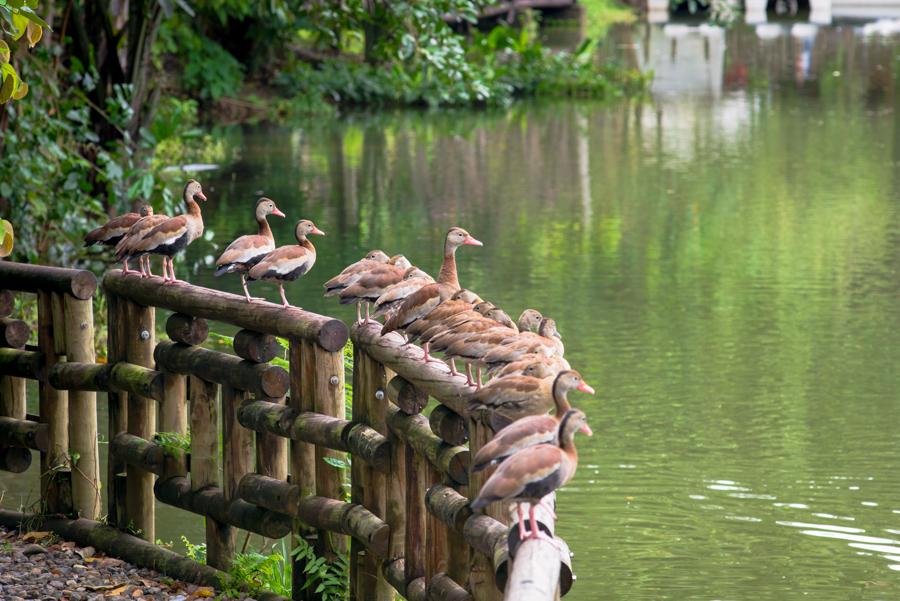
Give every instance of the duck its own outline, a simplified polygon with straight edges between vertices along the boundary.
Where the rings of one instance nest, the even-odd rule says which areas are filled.
[[[489,369],[500,364],[510,363],[520,359],[527,354],[538,353],[547,356],[564,356],[564,347],[554,319],[544,317],[538,333],[526,332],[521,333],[514,339],[492,350],[484,356],[483,362]]]
[[[458,279],[455,255],[458,248],[464,245],[483,246],[483,243],[473,237],[465,229],[458,227],[451,227],[446,234],[444,248],[444,256],[441,268],[435,283],[424,286],[408,297],[399,308],[395,314],[386,321],[381,331],[382,336],[398,330],[403,330],[428,314],[442,303],[450,298],[461,289]],[[423,355],[422,360],[426,363],[433,360],[429,355],[427,341],[423,347]]]
[[[163,281],[167,284],[178,283],[174,268],[174,255],[183,250],[203,233],[204,226],[200,207],[196,200],[206,201],[207,197],[203,193],[200,183],[192,179],[186,183],[183,193],[183,199],[187,207],[187,213],[167,219],[147,232],[136,244],[134,250],[138,254],[157,254],[163,256]]]
[[[483,301],[476,293],[466,289],[461,289],[448,300],[435,309],[425,317],[408,326],[405,331],[410,341],[414,341],[425,331],[429,328],[442,320],[447,319],[459,313],[470,310],[478,303]]]
[[[517,326],[520,332],[531,332],[538,333],[541,324],[544,318],[540,311],[533,309],[524,309],[517,322]]]
[[[316,227],[312,221],[303,219],[299,221],[295,227],[295,237],[298,244],[279,247],[264,257],[248,271],[247,279],[251,281],[261,280],[274,282],[278,283],[282,304],[286,308],[291,307],[285,296],[284,282],[293,281],[310,271],[316,262],[316,250],[312,243],[307,237],[312,234],[325,236],[325,232]]]
[[[407,297],[422,287],[435,282],[434,278],[422,270],[412,265],[405,273],[401,281],[387,288],[376,300],[374,304],[376,308],[372,316],[376,318],[389,315],[396,311]]]
[[[532,415],[521,418],[500,429],[490,441],[479,449],[472,460],[472,472],[478,472],[498,463],[524,448],[542,443],[558,444],[558,431],[560,422],[564,414],[571,408],[566,397],[555,397],[554,414]],[[547,365],[537,362],[525,368],[523,374],[542,378],[547,372]],[[575,388],[593,394],[594,390],[583,382]],[[571,372],[561,376],[565,378],[578,378],[577,372]]]
[[[145,216],[144,212],[149,205],[143,205],[140,212],[128,212],[113,218],[108,221],[103,225],[89,232],[84,238],[84,246],[89,247],[97,244],[109,247],[115,247],[128,232],[131,227],[135,223],[143,216]]]
[[[141,210],[142,217],[133,224],[115,247],[115,255],[117,260],[123,262],[123,274],[131,273],[128,264],[129,259],[137,257],[140,263],[141,277],[147,278],[153,276],[151,269],[150,258],[146,253],[139,253],[134,250],[144,236],[156,226],[168,220],[169,216],[162,214],[155,214],[151,205],[145,205]]]
[[[467,408],[470,415],[489,425],[496,431],[525,416],[545,414],[554,407],[566,410],[570,407],[568,396],[569,391],[575,389],[592,395],[595,391],[586,383],[578,371],[567,370],[558,373],[555,377],[538,378],[530,375],[512,375],[494,380],[468,396]]]
[[[354,282],[361,274],[381,265],[390,264],[391,258],[383,250],[371,250],[362,259],[346,267],[337,275],[331,278],[323,284],[325,291],[324,296],[336,296],[345,288]]]
[[[462,311],[444,319],[429,320],[430,326],[419,335],[418,340],[422,342],[434,342],[442,337],[451,337],[461,334],[466,326],[472,330],[466,333],[480,332],[479,328],[493,327],[494,324],[484,318],[490,310],[494,308],[493,304],[488,301],[482,301],[477,303],[468,310]]]
[[[564,358],[558,355],[548,356],[537,353],[532,353],[521,356],[518,360],[509,363],[496,365],[487,372],[489,377],[496,378],[500,378],[509,375],[519,375],[527,368],[538,362],[543,363],[548,371],[555,373],[565,370],[571,369],[569,362]]]
[[[572,409],[565,412],[558,426],[558,445],[543,443],[522,449],[505,460],[483,485],[478,496],[471,504],[471,508],[476,511],[495,501],[511,501],[517,503],[519,538],[523,541],[529,539],[546,539],[550,537],[539,529],[535,514],[536,508],[545,496],[560,488],[570,481],[577,469],[578,457],[574,442],[575,433],[580,431],[589,436],[593,434],[587,422],[587,417],[581,410]],[[530,530],[526,533],[524,513],[520,505],[521,501],[531,503],[529,512]]]
[[[254,235],[245,235],[236,239],[230,244],[216,261],[217,270],[213,273],[216,277],[235,272],[239,273],[243,290],[248,303],[254,302],[249,293],[245,274],[264,257],[275,249],[275,243],[274,236],[267,220],[268,215],[273,215],[284,218],[285,214],[277,208],[273,200],[262,196],[255,205],[255,216],[258,226],[258,233]]]
[[[409,262],[401,254],[402,259],[364,272],[352,283],[339,292],[340,304],[356,303],[358,310],[358,323],[370,323],[370,305],[375,302],[390,287],[402,281],[408,269],[413,267],[405,264]],[[366,314],[365,321],[359,318],[359,306],[362,302],[366,305]]]

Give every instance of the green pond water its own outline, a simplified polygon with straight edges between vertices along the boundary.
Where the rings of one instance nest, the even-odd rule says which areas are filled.
[[[360,115],[293,128],[247,127],[224,142],[239,159],[225,169],[198,174],[210,199],[203,214],[214,238],[193,244],[178,270],[192,282],[240,292],[237,277],[212,278],[211,264],[233,237],[253,230],[252,205],[260,193],[275,199],[289,219],[273,223],[278,243],[290,243],[293,221],[308,217],[329,235],[315,239],[319,259],[312,272],[287,289],[293,304],[350,320],[354,310],[321,296],[321,283],[373,247],[407,255],[414,263],[436,274],[444,231],[460,224],[485,244],[459,251],[460,281],[514,314],[533,306],[557,320],[570,361],[598,391],[594,397],[573,393],[573,402],[587,411],[596,436],[578,439],[580,470],[559,496],[559,532],[571,546],[577,580],[568,599],[651,600],[667,599],[864,600],[900,598],[900,208],[900,114],[896,112],[899,37],[869,34],[861,25],[821,27],[789,23],[729,29],[642,25],[611,30],[602,52],[657,74],[649,99],[609,104],[583,102],[521,103],[506,112],[412,112]],[[160,507],[158,537],[203,539],[200,519]],[[21,480],[3,476],[0,486],[12,487],[2,504],[13,505],[28,493]],[[259,283],[253,292],[276,300],[277,288]]]

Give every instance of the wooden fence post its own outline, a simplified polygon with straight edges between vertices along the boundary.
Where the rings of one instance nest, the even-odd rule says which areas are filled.
[[[57,390],[46,382],[40,382],[39,387],[40,422],[48,424],[48,452],[41,455],[41,489],[42,511],[46,513],[58,513],[69,514],[72,510],[71,483],[68,461],[68,398],[66,392]],[[62,339],[64,335],[61,321],[54,322],[53,293],[38,291],[38,335],[39,347],[45,358],[45,365],[48,370],[59,361],[56,339]]]
[[[111,525],[120,530],[125,530],[127,525],[125,510],[127,504],[126,481],[126,464],[111,453],[108,453],[107,479],[108,497],[107,519]],[[107,290],[108,341],[107,361],[110,365],[125,360],[125,326],[127,319],[124,301]],[[127,432],[127,414],[128,394],[124,392],[108,392],[108,438],[111,442],[119,433]]]
[[[306,343],[301,340],[292,340],[289,348],[290,384],[290,401],[289,406],[300,412],[314,410],[315,379],[314,368],[314,354],[306,349]],[[309,443],[292,440],[290,444],[290,482],[298,486],[301,499],[315,494],[316,455],[315,446]],[[293,557],[292,576],[292,598],[296,600],[311,599],[313,591],[309,589],[303,590],[304,562]],[[292,548],[299,544],[297,537],[302,536],[304,525],[298,520],[294,520]]]
[[[252,471],[254,464],[254,440],[253,433],[238,422],[237,413],[240,406],[246,397],[246,393],[230,387],[222,386],[222,393],[223,484],[223,491],[226,502],[230,503],[239,498],[237,492],[239,483],[244,476]],[[233,555],[233,547],[236,533],[232,533],[230,542],[232,546],[231,555]],[[217,430],[216,423],[212,423],[213,431]],[[228,567],[233,557],[228,556]]]
[[[217,407],[218,385],[190,375],[191,462],[190,466],[191,482],[191,490],[196,491],[208,486],[219,486],[219,477],[218,412]],[[227,570],[231,564],[234,548],[234,536],[231,526],[221,523],[210,517],[206,518],[207,564],[220,569]]]
[[[101,503],[96,391],[72,391],[68,395],[70,415],[69,426],[70,449],[73,454],[77,453],[77,461],[73,455],[72,476],[72,493],[74,510],[79,516],[94,520],[100,516]],[[64,299],[66,353],[68,362],[94,363],[96,359],[94,345],[93,303],[91,299],[81,300],[67,294]]]
[[[127,527],[131,528],[142,538],[152,543],[155,539],[155,513],[153,487],[155,475],[130,464],[127,468],[125,520]],[[155,345],[155,308],[143,306],[127,300],[119,299],[122,312],[126,316],[123,326],[125,359],[131,363],[149,368],[153,366],[153,353]],[[156,430],[156,400],[134,394],[129,394],[127,404],[127,433],[150,441]]]
[[[344,392],[344,363],[342,351],[330,352],[314,343],[305,343],[304,353],[312,353],[315,372],[314,409],[317,413],[343,419],[346,415]],[[327,463],[326,458],[345,459],[346,454],[316,445],[316,495],[339,500],[344,500],[343,474],[341,469]],[[336,555],[344,555],[348,550],[348,537],[320,530],[317,546],[319,554],[333,560]]]
[[[388,375],[384,367],[375,361],[357,346],[354,346],[353,422],[367,424],[384,436],[389,436],[386,421],[388,400],[386,390]],[[355,563],[355,572],[351,577],[351,587],[355,579],[356,590],[351,590],[351,599],[362,601],[388,601],[393,599],[393,589],[383,577],[379,559],[355,541],[351,541],[351,567]],[[351,489],[352,502],[361,504],[381,519],[385,519],[387,499],[386,490],[387,479],[385,475],[366,465],[359,465],[354,461],[353,482]]]
[[[491,559],[477,553],[472,553],[469,577],[469,589],[476,601],[500,601],[502,596],[495,583]],[[477,420],[470,418],[468,424],[470,456],[474,457],[483,445],[490,441],[493,435],[489,428]],[[480,472],[472,472],[470,467],[468,489],[470,501],[476,498],[481,488],[492,470],[488,469]],[[498,503],[487,507],[484,513],[505,524],[508,520],[503,509],[494,506]]]

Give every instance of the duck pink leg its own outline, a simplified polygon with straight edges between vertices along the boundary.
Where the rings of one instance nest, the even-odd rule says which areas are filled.
[[[370,317],[370,303],[366,301],[366,313],[364,323],[367,324],[371,322],[372,321]]]
[[[146,270],[145,257],[143,256],[139,258],[139,262],[140,274],[141,278],[147,278]]]
[[[357,303],[357,324],[362,324],[363,322],[361,314],[361,307],[359,303]]]
[[[451,358],[449,364],[450,362],[450,376],[454,376],[458,375],[458,373],[455,362],[455,358]]]
[[[142,257],[145,262],[146,266],[146,269],[147,277],[154,277],[154,275],[151,268],[152,267],[151,263],[151,259],[149,255],[144,255],[146,256]]]
[[[250,295],[245,275],[241,274],[240,276],[243,290],[245,294],[247,302],[252,304],[253,300]]]
[[[466,369],[466,382],[467,386],[475,386],[475,382],[473,381],[472,374],[472,369],[471,364],[467,364]]]
[[[171,263],[172,259],[169,257],[163,256],[163,284],[169,284],[175,282],[174,275],[174,268]]]
[[[540,529],[535,514],[537,504],[532,503],[529,511],[530,525],[530,533],[528,538],[533,539],[541,539],[550,540],[550,537]]]
[[[176,276],[174,266],[174,257],[170,257],[168,262],[169,266],[170,274],[171,276],[170,283],[180,283]]]
[[[126,258],[127,259],[123,259],[122,264],[123,262],[123,274],[129,274],[133,272],[129,268],[128,263],[128,259]]]
[[[522,508],[520,503],[516,502],[516,508],[518,516],[518,526],[519,540],[522,541],[527,538],[525,523],[525,514]]]
[[[443,361],[439,359],[429,356],[429,349],[430,343],[426,342],[423,346],[423,363],[435,362],[442,363]]]
[[[279,286],[280,293],[284,308],[290,307],[290,305],[286,298],[284,289],[283,284],[280,283]]]

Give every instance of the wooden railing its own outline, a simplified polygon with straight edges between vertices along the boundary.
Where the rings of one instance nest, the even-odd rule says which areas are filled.
[[[504,508],[474,514],[468,506],[484,480],[484,473],[469,473],[469,457],[486,441],[490,431],[466,417],[464,380],[451,377],[444,365],[420,363],[418,347],[403,347],[396,336],[382,337],[376,324],[354,326],[353,400],[351,420],[345,414],[343,349],[349,337],[346,326],[336,319],[262,302],[248,304],[242,297],[186,284],[169,285],[112,271],[102,280],[108,309],[108,363],[95,363],[92,301],[97,279],[88,272],[0,262],[0,401],[0,469],[22,473],[30,463],[32,450],[41,451],[41,514],[76,515],[82,520],[46,519],[47,525],[128,560],[203,584],[223,575],[154,546],[156,500],[206,517],[207,566],[227,571],[233,559],[238,528],[270,538],[304,539],[329,561],[350,552],[350,599],[393,599],[396,591],[408,599],[464,600],[513,599],[550,599],[569,591],[573,578],[564,541],[530,540],[521,545]],[[94,521],[101,515],[97,430],[96,391],[108,392],[110,434],[106,526]],[[11,318],[13,291],[38,293],[38,346],[25,346],[30,331],[26,323]],[[242,328],[233,339],[233,354],[203,348],[209,329],[206,319]],[[39,381],[40,415],[29,417],[25,411],[25,378]],[[316,599],[314,589],[304,586],[304,565],[294,564],[293,599]],[[190,439],[189,453],[153,440],[157,430]],[[351,455],[350,502],[344,501],[344,477],[336,459]],[[164,326],[168,340],[156,341],[156,308],[172,311]],[[276,337],[288,340],[288,370],[270,363],[283,350]],[[25,519],[23,514],[0,510],[0,524]],[[548,512],[539,507],[538,516],[550,534],[555,526]],[[431,397],[438,401],[427,419],[422,413]]]

